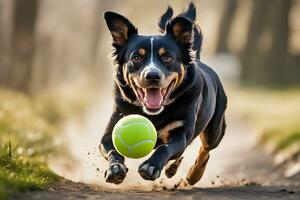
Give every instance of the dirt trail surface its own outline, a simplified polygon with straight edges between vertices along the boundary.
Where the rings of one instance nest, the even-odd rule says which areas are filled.
[[[199,146],[199,141],[194,142],[184,155],[184,160],[177,175],[169,181],[164,176],[159,180],[154,183],[142,180],[136,172],[137,164],[132,165],[128,164],[130,171],[123,184],[117,187],[105,183],[103,179],[103,173],[106,168],[106,163],[99,156],[96,149],[101,136],[99,136],[99,121],[105,121],[109,116],[110,110],[109,106],[105,108],[101,106],[93,109],[93,112],[88,114],[87,124],[81,129],[88,133],[77,133],[82,137],[76,140],[76,132],[68,141],[77,141],[73,146],[77,149],[90,148],[82,153],[81,157],[74,163],[70,166],[78,166],[78,169],[70,170],[63,170],[56,166],[54,168],[58,173],[72,181],[63,181],[43,191],[26,192],[12,195],[11,199],[31,199],[35,200],[40,199],[44,200],[69,199],[129,199],[133,200],[138,199],[209,199],[213,200],[252,199],[258,200],[263,199],[300,199],[300,177],[295,177],[292,179],[287,179],[282,176],[282,171],[274,166],[272,162],[272,157],[264,152],[256,143],[255,132],[251,127],[229,112],[228,123],[228,128],[225,136],[219,147],[211,152],[211,156],[204,176],[201,181],[193,187],[187,188],[178,188],[174,187],[185,175],[188,169],[192,164]],[[84,142],[91,146],[82,148],[78,145]],[[77,127],[72,127],[71,132],[77,131]],[[101,113],[106,113],[105,116],[99,116],[99,109]],[[90,154],[94,154],[94,160],[90,158]],[[88,130],[97,132],[89,134]],[[78,156],[81,152],[73,152]],[[86,183],[76,183],[77,180]],[[88,135],[95,135],[89,138]]]

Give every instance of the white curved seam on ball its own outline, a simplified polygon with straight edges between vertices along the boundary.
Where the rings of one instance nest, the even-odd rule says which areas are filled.
[[[148,124],[146,124],[142,122],[132,122],[132,123],[125,125],[122,126],[122,128],[132,125],[138,125],[136,124],[140,125],[144,125],[142,126],[146,125],[148,129],[147,132],[148,130],[148,136],[151,137],[151,131],[149,130],[152,130],[154,128],[155,131],[155,127],[153,127]],[[118,132],[118,134],[121,136],[120,130],[121,131],[120,129]]]
[[[153,144],[153,140],[149,139],[145,140],[144,140],[130,146],[132,148],[136,147],[137,146],[145,143],[152,142]]]
[[[130,147],[125,141],[122,137],[120,131],[122,130],[119,130],[117,136],[117,138],[118,136],[122,144],[126,146],[127,148],[131,148]]]
[[[132,147],[129,146],[128,148],[128,152],[130,155],[132,151]]]
[[[121,129],[122,128],[132,125],[133,124],[137,125],[135,124],[143,125],[144,127],[145,123],[141,122],[131,122],[130,124],[122,125]],[[148,127],[149,127],[149,126],[148,125]]]

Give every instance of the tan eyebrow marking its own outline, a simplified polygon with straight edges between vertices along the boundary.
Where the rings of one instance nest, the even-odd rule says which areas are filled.
[[[145,55],[146,51],[144,48],[140,48],[138,51],[139,54],[143,56]]]
[[[159,56],[161,56],[166,53],[166,52],[165,48],[160,48],[158,52],[159,54]]]

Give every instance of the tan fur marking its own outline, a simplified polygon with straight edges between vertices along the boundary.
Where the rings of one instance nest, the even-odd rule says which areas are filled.
[[[123,22],[119,21],[115,22],[115,24],[116,30],[111,31],[111,33],[115,39],[116,41],[116,42],[120,43],[124,43],[128,38],[127,39],[128,32],[128,28]]]
[[[191,40],[192,35],[191,32],[187,31],[184,31],[181,25],[180,24],[176,24],[175,26],[174,24],[173,31],[174,35],[177,40],[181,41],[185,42],[183,41],[187,41]]]
[[[204,173],[207,163],[209,159],[209,152],[210,151],[206,150],[205,143],[206,142],[202,140],[204,139],[201,135],[205,135],[201,133],[200,133],[200,137],[202,144],[202,145],[200,149],[195,162],[189,171],[186,178],[187,182],[191,185],[193,185],[199,181],[202,177]]]
[[[164,127],[158,131],[158,137],[164,142],[162,143],[167,143],[169,141],[170,137],[170,131],[180,127],[183,126],[184,122],[185,121],[174,121],[168,124]]]
[[[123,77],[126,83],[129,84],[128,75],[128,71],[127,70],[128,68],[126,64],[124,64],[123,67],[122,71],[123,69]]]
[[[137,80],[139,77],[138,73],[132,73],[128,75],[129,86],[131,87],[135,94],[137,98],[134,102],[130,102],[133,104],[137,106],[142,106],[141,102],[138,99],[138,91],[137,93],[135,86],[134,88],[134,84],[138,85],[137,84],[136,78]]]
[[[161,56],[166,53],[166,52],[165,48],[160,48],[158,52],[159,54],[159,56]]]
[[[175,26],[174,24],[173,30],[175,38],[176,37],[177,37],[182,33],[182,29],[181,25],[177,24]]]
[[[181,67],[181,73],[180,71],[179,79],[177,83],[176,88],[180,86],[184,79],[185,75],[185,69],[183,65],[181,63],[180,69]]]
[[[117,85],[119,88],[122,96],[124,100],[130,103],[132,103],[132,100],[128,98],[124,92],[123,91],[120,85],[118,83]]]
[[[163,87],[167,87],[171,82],[171,81],[175,80],[175,87],[176,87],[178,80],[178,73],[174,72],[172,72],[171,75],[170,75],[167,77],[162,81],[162,85]]]
[[[143,56],[145,55],[146,51],[144,48],[140,48],[138,51],[139,54]]]

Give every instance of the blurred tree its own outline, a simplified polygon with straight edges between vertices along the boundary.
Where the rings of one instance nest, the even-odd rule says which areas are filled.
[[[90,80],[91,77],[106,78],[104,74],[110,69],[106,67],[109,63],[102,61],[107,59],[107,55],[102,53],[103,49],[108,49],[101,44],[104,39],[101,28],[105,26],[103,24],[102,12],[107,8],[117,5],[116,1],[94,0],[85,1],[79,0],[73,0],[72,3],[66,1],[40,0],[0,0],[0,86],[21,90],[25,92],[34,92],[49,87],[58,85],[62,82],[78,80]]]
[[[5,85],[8,80],[8,74],[10,66],[10,54],[11,50],[10,46],[11,42],[11,38],[13,14],[13,10],[14,2],[10,0],[0,0],[0,86],[1,86]]]
[[[218,34],[217,45],[216,49],[216,53],[220,53],[227,52],[229,51],[228,46],[227,44],[230,32],[232,26],[233,18],[236,12],[238,4],[237,0],[227,0],[225,4],[225,7],[220,24]]]
[[[101,27],[99,22],[102,21],[102,12],[106,5],[111,3],[109,1],[99,0],[91,0],[87,1],[77,0],[73,0],[71,4],[66,1],[43,0],[40,4],[36,28],[35,43],[36,41],[36,50],[33,67],[31,89],[33,91],[37,91],[46,87],[50,87],[55,86],[63,81],[76,81],[79,79],[83,80],[88,79],[95,74],[96,57],[99,53],[98,48],[99,40],[101,36]]]
[[[38,0],[17,0],[14,4],[13,32],[12,33],[12,44],[11,65],[8,73],[9,81],[7,84],[8,86],[24,91],[28,91],[30,84],[32,67],[32,63],[34,54],[34,36],[35,24],[37,12],[38,4]]]
[[[282,86],[292,84],[300,84],[300,77],[294,75],[299,73],[300,71],[297,65],[298,57],[290,56],[288,49],[288,43],[290,34],[289,19],[291,8],[294,0],[253,0],[253,7],[248,34],[248,36],[244,50],[241,57],[242,65],[242,81],[247,84],[273,86]]]

